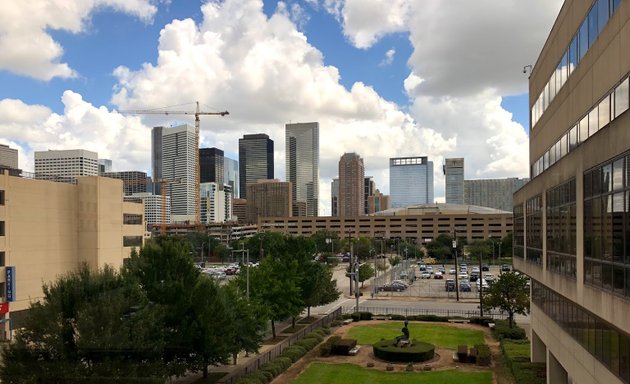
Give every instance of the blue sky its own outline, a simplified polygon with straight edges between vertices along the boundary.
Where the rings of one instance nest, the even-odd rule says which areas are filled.
[[[443,194],[443,179],[438,169],[446,156],[466,158],[466,178],[528,176],[527,134],[528,118],[527,78],[521,73],[523,65],[534,63],[562,1],[534,0],[536,4],[526,6],[517,0],[507,0],[499,5],[489,0],[478,1],[475,6],[464,0],[289,0],[285,2],[249,0],[201,1],[108,0],[66,0],[76,6],[69,11],[43,0],[35,0],[30,8],[16,1],[0,18],[0,47],[5,53],[0,63],[0,141],[20,149],[21,168],[32,170],[32,151],[76,147],[97,150],[102,158],[113,158],[114,168],[148,170],[150,126],[185,121],[121,115],[118,110],[161,107],[199,100],[206,106],[233,112],[228,119],[202,122],[202,143],[236,155],[238,137],[248,133],[267,132],[276,142],[276,178],[284,179],[284,124],[290,121],[320,121],[320,194],[324,203],[340,156],[345,152],[359,152],[381,191],[388,192],[387,158],[398,156],[429,156],[435,163],[435,196]]]

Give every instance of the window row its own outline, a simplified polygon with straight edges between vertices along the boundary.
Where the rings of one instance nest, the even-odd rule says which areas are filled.
[[[123,214],[123,224],[132,225],[142,225],[143,223],[143,215],[139,214]]]
[[[608,94],[572,127],[532,165],[531,175],[535,177],[547,169],[576,148],[580,144],[586,140],[630,108],[630,78],[626,77],[619,85]]]
[[[555,70],[551,76],[537,100],[532,107],[531,114],[532,127],[534,127],[544,112],[551,103],[566,81],[590,48],[607,23],[609,18],[619,6],[621,0],[596,0],[566,49]]]
[[[611,292],[626,297],[630,297],[630,266],[622,264],[617,264],[606,262],[599,260],[585,259],[584,264],[584,283],[591,286]]]
[[[528,257],[529,255],[529,250],[531,247],[542,251],[542,241],[543,237],[542,228],[542,220],[543,216],[542,205],[542,199],[541,195],[538,195],[526,201],[526,217],[525,221],[526,225],[526,243],[528,250]]]
[[[607,323],[595,315],[573,302],[560,295],[537,281],[532,281],[532,302],[554,321],[577,342],[596,358],[624,383],[630,383],[630,336]]]
[[[584,174],[584,197],[587,198],[625,189],[630,187],[630,155],[627,156],[614,159],[614,160],[599,166],[589,171]]]
[[[568,181],[551,189],[546,192],[546,230],[547,250],[570,255],[575,258],[576,251],[576,224],[577,220],[576,201],[576,187],[575,178]],[[549,259],[547,263],[549,266]]]
[[[142,246],[142,242],[143,238],[142,236],[123,236],[123,247],[138,247]]]
[[[552,252],[547,252],[546,265],[547,270],[576,280],[576,267],[577,259],[575,255],[560,254]]]

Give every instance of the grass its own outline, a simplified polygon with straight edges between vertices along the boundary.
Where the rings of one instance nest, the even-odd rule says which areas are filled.
[[[337,364],[313,363],[302,372],[291,384],[313,384],[317,383],[338,384],[352,383],[373,384],[404,384],[408,383],[421,384],[445,383],[454,384],[492,384],[492,372],[488,371],[480,372],[466,372],[453,370],[424,372],[389,372],[374,369],[364,368],[351,364]]]
[[[452,349],[456,349],[458,345],[466,345],[471,346],[477,344],[485,344],[484,336],[482,331],[476,330],[463,329],[441,324],[431,324],[410,322],[408,326],[411,339],[430,343],[442,348]],[[401,335],[402,323],[397,321],[361,326],[355,326],[348,331],[346,338],[357,339],[358,344],[365,345],[371,345],[383,339],[393,339],[397,336]]]

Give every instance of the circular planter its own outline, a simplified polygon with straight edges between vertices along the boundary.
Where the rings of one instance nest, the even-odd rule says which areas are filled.
[[[373,351],[375,356],[383,360],[393,362],[422,362],[430,360],[434,357],[435,346],[431,344],[414,340],[412,341],[412,345],[408,347],[397,347],[394,340],[383,340],[373,344]]]

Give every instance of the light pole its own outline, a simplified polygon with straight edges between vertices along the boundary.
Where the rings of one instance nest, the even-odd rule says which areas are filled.
[[[202,242],[200,254],[200,262],[201,262],[205,261],[203,259],[203,255],[204,245],[207,243],[203,242]]]
[[[482,270],[482,257],[483,253],[479,252],[479,271],[478,284],[477,284],[479,288],[480,317],[484,318],[483,317],[483,283],[482,285],[483,280],[482,275],[483,277]]]
[[[232,250],[232,253],[241,253],[241,261],[243,264],[243,256],[246,256],[246,296],[248,302],[249,300],[249,293],[250,289],[249,278],[249,268],[251,267],[249,264],[249,249],[244,249],[244,244],[242,244],[242,248],[239,250]]]
[[[453,229],[453,238],[452,245],[454,250],[455,270],[455,283],[456,301],[459,301],[459,294],[458,275],[459,274],[458,267],[457,248],[457,244],[456,231],[454,227]]]

